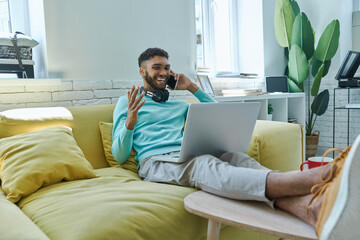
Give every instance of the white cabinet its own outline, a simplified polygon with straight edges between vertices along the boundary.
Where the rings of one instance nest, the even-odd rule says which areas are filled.
[[[267,120],[268,104],[272,104],[273,112],[272,120],[275,121],[288,122],[288,119],[292,119],[295,118],[298,124],[302,125],[303,129],[305,128],[305,93],[278,93],[276,94],[268,94],[253,96],[221,96],[215,97],[215,100],[219,102],[260,102],[261,104],[260,111],[258,117],[259,120]],[[305,144],[303,144],[303,159],[305,156]],[[305,143],[305,134],[303,134],[303,143]]]
[[[272,104],[273,112],[272,120],[275,121],[288,122],[288,119],[296,119],[298,124],[301,124],[304,128],[305,124],[305,93],[279,93],[275,94],[269,94],[250,96],[221,96],[215,97],[215,100],[219,102],[260,102],[261,104],[258,120],[267,120],[268,104]]]

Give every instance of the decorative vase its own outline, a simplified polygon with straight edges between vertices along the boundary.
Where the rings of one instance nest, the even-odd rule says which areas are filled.
[[[314,132],[309,136],[306,136],[306,160],[310,157],[314,157],[316,154],[318,146],[320,132],[318,130]]]
[[[267,114],[267,119],[268,121],[272,121],[272,114]]]

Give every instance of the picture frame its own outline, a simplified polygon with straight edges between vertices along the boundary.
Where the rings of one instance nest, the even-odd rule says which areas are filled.
[[[200,84],[202,90],[206,93],[210,95],[215,95],[214,90],[211,84],[209,77],[206,75],[197,75],[198,80]]]

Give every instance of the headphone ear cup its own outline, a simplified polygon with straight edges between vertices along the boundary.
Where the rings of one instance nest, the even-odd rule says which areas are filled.
[[[152,93],[153,92],[149,92],[143,87],[142,87],[140,89],[140,95],[143,92],[145,92],[145,95],[149,96],[156,102],[164,102],[168,100],[169,96],[169,91],[165,89],[163,90],[156,90],[156,91]]]
[[[164,102],[168,100],[169,96],[169,91],[165,89],[163,92],[163,100]]]
[[[163,96],[164,96],[162,91],[157,90],[154,92],[153,93],[152,99],[156,102],[160,102],[163,101]]]

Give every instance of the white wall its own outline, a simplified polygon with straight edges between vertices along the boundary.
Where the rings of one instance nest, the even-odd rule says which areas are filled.
[[[257,73],[261,76],[266,76],[283,75],[286,64],[284,52],[283,48],[279,46],[276,40],[274,30],[274,12],[276,0],[254,0],[250,1],[246,0],[238,0],[239,34],[239,43],[240,67],[239,65],[240,72],[253,72]]]
[[[29,18],[31,23],[29,27],[30,27],[31,37],[39,42],[39,45],[33,49],[33,59],[35,63],[34,72],[35,78],[47,78],[49,77],[47,64],[46,43],[45,29],[44,14],[43,0],[32,0],[28,2],[29,6]]]
[[[358,51],[360,51],[360,11],[357,11],[353,13],[353,23],[352,27],[353,33],[352,37],[353,43],[353,50]],[[360,71],[360,69],[357,70]]]
[[[262,7],[263,15],[263,20],[264,28],[263,26],[264,43],[263,41],[264,47],[264,70],[265,76],[284,75],[285,68],[286,64],[286,60],[283,48],[279,46],[276,40],[274,31],[274,15],[276,0],[263,0],[263,9]]]
[[[12,29],[13,32],[19,31],[22,32],[27,35],[31,35],[30,29],[30,25],[28,20],[29,18],[28,4],[28,0],[11,0],[9,1],[10,5],[10,13]]]
[[[246,0],[240,0],[237,2],[238,12],[238,36],[239,64],[239,68],[240,72],[249,73],[257,73],[260,75],[264,75],[264,61],[263,30],[262,32],[263,27],[262,6],[262,0],[254,0],[250,1]]]
[[[195,41],[194,0],[148,0],[144,1],[134,0],[107,0],[103,1],[87,0],[45,0],[44,5],[47,52],[49,76],[63,79],[82,80],[139,79],[137,60],[139,54],[149,47],[160,47],[168,51],[170,55],[170,62],[174,70],[195,77],[196,50]]]

